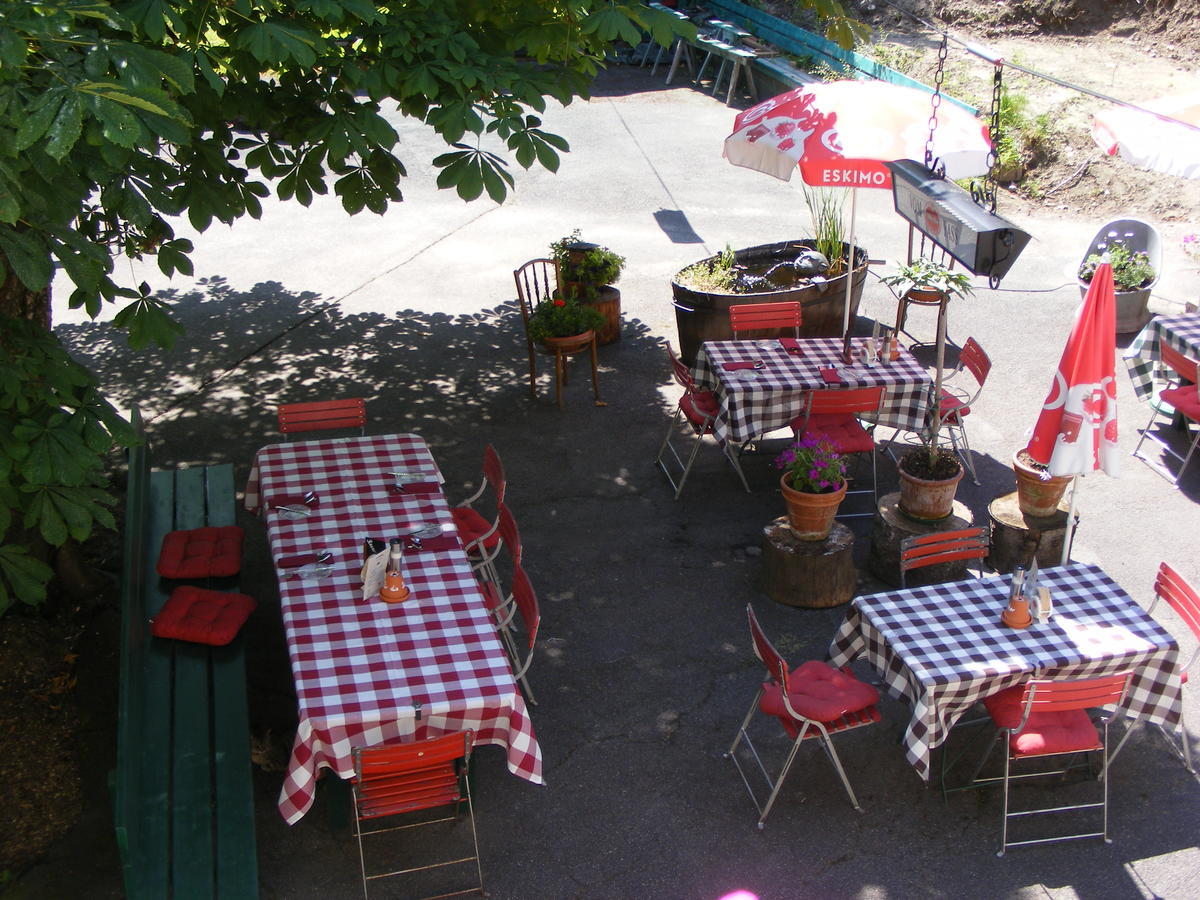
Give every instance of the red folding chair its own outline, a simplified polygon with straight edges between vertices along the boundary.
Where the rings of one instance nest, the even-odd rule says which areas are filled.
[[[856,513],[838,513],[839,518],[874,516],[877,508],[877,470],[875,456],[875,443],[872,434],[859,422],[859,417],[868,414],[877,419],[881,407],[884,387],[878,386],[865,388],[818,390],[809,392],[804,413],[789,423],[797,439],[807,436],[827,442],[843,455],[868,454],[871,462],[872,486],[870,490],[848,490],[846,495],[871,493],[873,500],[871,511]]]
[[[901,588],[906,587],[906,574],[911,570],[959,560],[976,560],[981,578],[983,573],[983,562],[990,550],[988,527],[987,526],[914,536],[902,540],[900,546],[900,568]]]
[[[698,453],[704,436],[713,435],[748,493],[750,489],[737,457],[731,450],[729,443],[718,438],[713,429],[713,423],[720,410],[715,392],[698,389],[689,369],[674,353],[671,346],[666,344],[673,377],[683,391],[677,403],[677,408],[658,451],[655,462],[667,478],[674,491],[674,498],[678,499]],[[672,437],[682,418],[694,433],[695,441],[685,463],[672,441]],[[672,462],[674,473],[668,466],[668,453]]]
[[[1152,614],[1160,599],[1165,600],[1175,611],[1190,629],[1195,637],[1200,642],[1200,593],[1193,587],[1169,564],[1162,562],[1159,568],[1155,583],[1155,597],[1148,610]],[[1195,773],[1191,758],[1189,739],[1181,708],[1179,724],[1180,739],[1178,747],[1163,725],[1158,725],[1159,730],[1182,759],[1188,771]],[[1143,723],[1139,718],[1130,723],[1125,733],[1109,757],[1109,765],[1114,760],[1128,739]],[[1200,658],[1200,645],[1198,645],[1186,662],[1180,666],[1181,685],[1187,685],[1189,672]]]
[[[1145,462],[1153,469],[1171,480],[1176,486],[1200,442],[1200,395],[1197,383],[1198,363],[1179,352],[1164,341],[1160,341],[1160,353],[1162,362],[1173,372],[1166,386],[1159,393],[1157,399],[1151,401],[1152,414],[1132,454]],[[1196,434],[1189,444],[1186,454],[1179,454],[1164,440],[1156,436],[1151,439],[1163,452],[1182,462],[1174,478],[1140,454],[1142,444],[1150,434],[1150,430],[1157,416],[1163,413],[1170,421],[1176,412],[1184,419],[1185,433],[1196,427]]]
[[[355,774],[352,781],[356,816],[355,829],[358,842],[364,897],[368,897],[368,883],[375,880],[475,862],[477,886],[433,895],[443,897],[484,892],[472,801],[470,791],[469,764],[474,741],[474,732],[466,731],[411,743],[386,745],[353,749]],[[447,822],[456,822],[463,803],[468,810],[474,854],[417,866],[372,874],[367,873],[362,838]],[[411,822],[411,814],[445,806],[455,806],[454,815]],[[403,824],[363,831],[364,823],[399,816],[406,817]]]
[[[740,339],[744,337],[767,337],[776,335],[780,330],[791,329],[792,336],[799,338],[802,315],[802,304],[798,301],[773,303],[737,304],[729,307],[729,317],[734,339]]]
[[[293,433],[358,427],[361,433],[365,433],[365,400],[361,398],[346,398],[335,400],[282,404],[277,407],[278,424],[280,432],[286,436]]]
[[[1008,848],[1098,837],[1108,843],[1108,725],[1124,699],[1131,673],[1125,673],[1084,680],[1060,680],[1034,679],[986,697],[983,702],[991,719],[998,729],[996,742],[980,764],[980,769],[997,744],[1005,748],[1002,776],[973,779],[970,786],[1003,785],[1002,845],[996,856],[1002,857]],[[1076,755],[1092,752],[1102,753],[1102,797],[1100,801],[1016,810],[1010,809],[1010,789],[1013,782],[1064,775],[1070,770],[1070,758],[1062,769],[1041,770],[1012,774],[1012,764],[1038,759]],[[1014,841],[1008,839],[1010,820],[1093,808],[1101,810],[1101,830]],[[1093,719],[1086,710],[1100,708],[1111,709]]]
[[[808,661],[791,670],[763,632],[749,603],[747,613],[755,654],[767,669],[767,679],[761,684],[726,756],[733,760],[760,815],[756,826],[761,830],[776,800],[802,742],[812,738],[818,739],[829,757],[854,808],[861,809],[832,742],[832,735],[878,722],[881,716],[877,708],[878,691],[860,681],[847,669],[838,670],[820,661]],[[793,742],[778,778],[771,778],[746,729],[759,709],[780,721]],[[761,803],[736,752],[743,742],[770,790],[766,803]]]
[[[941,425],[949,435],[953,446],[976,485],[980,484],[971,453],[964,421],[981,394],[991,368],[990,358],[976,340],[971,336],[960,350],[959,365],[948,377],[950,384],[943,383],[939,413]],[[975,381],[974,391],[959,386],[956,382],[965,373],[969,373]]]
[[[489,565],[499,549],[501,539],[498,532],[500,508],[504,505],[506,482],[503,466],[498,453],[489,443],[485,448],[480,486],[472,495],[450,510],[459,536],[471,561],[474,570],[478,571]],[[485,493],[490,486],[496,512],[492,518],[488,518],[476,508],[474,504],[481,504]]]

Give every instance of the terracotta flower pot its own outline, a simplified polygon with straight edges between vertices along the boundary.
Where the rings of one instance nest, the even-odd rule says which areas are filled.
[[[780,480],[781,488],[787,508],[789,525],[798,539],[808,541],[820,541],[827,537],[832,527],[837,510],[846,493],[847,485],[844,479],[839,490],[832,492],[819,494],[795,490],[788,484],[789,474],[784,474]]]
[[[1054,515],[1067,487],[1072,482],[1072,476],[1056,476],[1044,478],[1045,473],[1029,464],[1021,455],[1026,451],[1019,451],[1013,455],[1012,464],[1016,476],[1019,508],[1024,515],[1032,517],[1045,517]]]
[[[899,508],[907,516],[918,521],[938,521],[951,515],[957,487],[966,472],[960,464],[957,474],[951,478],[938,480],[922,479],[908,473],[902,465],[897,468],[900,479],[900,493]]]

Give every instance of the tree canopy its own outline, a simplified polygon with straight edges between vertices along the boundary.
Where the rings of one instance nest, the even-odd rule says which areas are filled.
[[[120,284],[113,276],[115,259],[153,257],[164,274],[192,274],[191,241],[176,236],[171,221],[185,215],[196,231],[261,213],[261,201],[271,193],[306,204],[332,188],[348,213],[383,213],[402,197],[405,164],[396,153],[398,136],[383,114],[386,103],[435,130],[448,147],[429,163],[439,169],[438,184],[469,201],[485,194],[500,202],[514,183],[513,165],[556,170],[568,142],[542,126],[548,98],[564,103],[586,94],[614,42],[640,43],[645,33],[664,45],[693,26],[633,0],[151,0],[7,0],[0,22],[0,350],[0,532],[7,546],[0,554],[0,613],[11,603],[11,592],[36,602],[50,571],[14,541],[15,531],[52,546],[87,536],[95,520],[110,525],[99,461],[113,442],[131,438],[121,419],[96,391],[93,379],[36,330],[7,324],[14,317],[49,323],[49,284],[60,267],[75,286],[68,303],[95,317],[106,301],[124,304],[114,319],[134,348],[171,343],[179,331],[166,303],[145,285]],[[845,42],[845,18],[837,0],[797,0],[829,19],[832,34]]]

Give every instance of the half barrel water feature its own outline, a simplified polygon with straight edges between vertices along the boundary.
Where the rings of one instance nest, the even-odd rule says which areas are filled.
[[[741,275],[748,276],[754,287],[744,292],[716,292],[693,289],[679,282],[683,270],[671,281],[681,359],[691,365],[703,341],[732,339],[728,310],[730,306],[739,304],[799,301],[802,305],[801,335],[807,337],[836,337],[842,335],[846,298],[846,279],[851,276],[845,273],[831,278],[820,276],[811,277],[788,274],[789,265],[802,254],[813,249],[815,242],[809,239],[754,246],[734,251],[735,263]],[[855,249],[855,265],[850,296],[850,320],[856,316],[867,272],[868,258],[867,252],[860,247]],[[700,262],[714,262],[718,257],[711,257]]]

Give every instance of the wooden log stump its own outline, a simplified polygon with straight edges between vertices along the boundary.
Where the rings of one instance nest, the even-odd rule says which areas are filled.
[[[899,508],[900,492],[893,492],[882,497],[879,502],[873,525],[868,567],[874,575],[890,585],[900,586],[900,544],[903,539],[914,536],[968,528],[974,525],[973,513],[957,499],[953,503],[951,515],[941,521],[931,522],[914,520],[905,515]],[[907,583],[910,587],[965,579],[967,575],[967,560],[956,560],[913,570],[908,574]]]
[[[783,604],[806,608],[829,608],[847,603],[855,594],[858,579],[853,560],[853,532],[837,521],[824,541],[807,541],[798,539],[787,523],[787,516],[776,519],[764,528],[764,588],[772,600]]]
[[[1016,491],[993,499],[988,508],[991,527],[991,541],[988,565],[999,573],[1010,573],[1016,565],[1029,566],[1035,554],[1039,567],[1057,566],[1061,562],[1069,515],[1068,499],[1064,497],[1053,515],[1044,517],[1025,516],[1020,510]]]
[[[602,346],[619,341],[621,336],[621,295],[619,289],[610,285],[600,286],[598,298],[584,302],[598,310],[604,317],[605,323],[596,330],[598,344]]]

